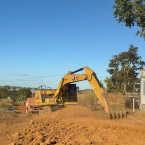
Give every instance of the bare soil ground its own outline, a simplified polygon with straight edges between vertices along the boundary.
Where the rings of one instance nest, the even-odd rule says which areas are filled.
[[[22,115],[19,113],[17,117],[13,118],[5,119],[1,120],[0,125],[0,144],[3,145],[11,144],[12,145],[21,145],[19,144],[26,145],[28,144],[33,145],[49,145],[54,144],[63,145],[61,144],[70,145],[91,145],[89,144],[102,145],[106,144],[113,145],[145,145],[145,113],[136,111],[136,113],[132,114],[130,113],[127,118],[128,119],[110,120],[103,110],[91,111],[87,108],[80,106],[71,106],[60,110],[56,112],[52,112],[42,115],[38,115],[28,116],[23,113],[25,108],[22,104],[17,104],[17,108]],[[22,111],[20,111],[21,107]]]

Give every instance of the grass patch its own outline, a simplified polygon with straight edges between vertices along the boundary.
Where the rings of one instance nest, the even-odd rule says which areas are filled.
[[[78,95],[78,105],[84,106],[90,109],[91,110],[96,110],[101,108],[99,107],[103,108],[98,104],[98,99],[96,95],[93,90],[86,90],[78,92],[77,97]]]
[[[0,111],[7,111],[8,109],[9,108],[13,106],[13,100],[11,99],[0,99]]]

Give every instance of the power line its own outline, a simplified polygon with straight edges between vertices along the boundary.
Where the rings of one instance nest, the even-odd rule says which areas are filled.
[[[46,17],[48,16],[46,15],[49,15],[56,11],[58,9],[62,6],[68,1],[66,0],[64,0],[62,3],[55,8],[53,9],[44,16],[41,17],[36,21],[24,29],[13,36],[11,37],[7,40],[0,44],[0,46],[2,46],[9,42],[10,41],[14,39],[18,36],[32,27],[38,23],[38,22]]]
[[[41,78],[54,77],[63,76],[67,74],[58,74],[60,75],[56,75],[44,76],[34,77],[24,78],[14,79],[4,80],[0,80],[2,82],[7,82],[20,81],[38,81],[33,79],[36,79],[34,78],[38,79],[36,78]],[[98,76],[99,78],[104,77],[102,78],[107,77],[109,76],[107,76]],[[33,80],[30,80],[28,79],[32,79]]]
[[[14,79],[4,80],[0,80],[1,81],[32,81],[27,79],[41,78],[51,77],[64,76],[66,74],[58,74],[60,75],[56,75],[44,76],[34,77],[24,78]],[[35,81],[37,80],[32,80]]]

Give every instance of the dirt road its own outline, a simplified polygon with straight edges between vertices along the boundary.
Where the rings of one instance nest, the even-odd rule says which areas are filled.
[[[93,144],[98,145],[102,145],[106,144],[115,145],[119,144],[120,145],[124,144],[125,145],[145,145],[145,113],[140,113],[138,112],[133,115],[129,115],[127,119],[114,120],[110,120],[106,114],[102,110],[93,112],[88,109],[84,107],[78,106],[71,106],[66,108],[65,108],[56,112],[46,113],[48,114],[43,115],[28,117],[24,116],[18,117],[12,120],[8,120],[5,122],[0,123],[0,140],[2,145],[9,144],[17,145],[22,144],[27,145],[25,144],[44,145],[55,144],[62,145],[60,144],[71,145],[88,145]]]

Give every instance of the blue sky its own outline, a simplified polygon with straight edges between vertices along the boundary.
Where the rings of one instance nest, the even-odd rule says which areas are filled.
[[[138,29],[136,26],[130,29],[116,22],[113,16],[113,10],[112,6],[115,2],[112,0],[100,0],[102,1],[94,0],[1,0],[0,3],[0,67],[0,85],[9,85],[29,87],[37,87],[41,85],[45,85],[53,88],[57,88],[61,79],[68,71],[68,63],[70,60],[70,70],[73,71],[82,67],[87,66],[95,71],[99,79],[103,80],[109,75],[106,71],[108,67],[109,61],[112,57],[112,56],[128,50],[130,43],[139,48],[139,54],[145,62],[145,48],[144,50],[145,43],[144,39],[134,35]],[[91,88],[86,80],[77,84],[82,89],[87,89]]]

